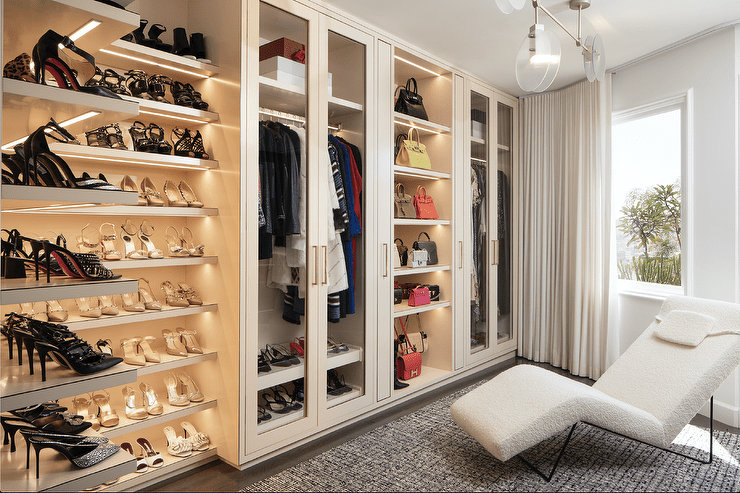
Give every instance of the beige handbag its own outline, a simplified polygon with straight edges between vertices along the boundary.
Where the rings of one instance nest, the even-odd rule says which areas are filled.
[[[431,169],[431,162],[425,146],[421,143],[418,129],[412,127],[409,131],[408,138],[404,140],[396,157],[395,165],[427,169]],[[412,134],[416,131],[416,139],[415,141]]]
[[[394,199],[395,207],[395,217],[399,218],[416,219],[416,209],[411,195],[405,194],[404,184],[396,182]]]

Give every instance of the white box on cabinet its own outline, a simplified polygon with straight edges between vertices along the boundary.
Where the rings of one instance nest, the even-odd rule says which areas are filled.
[[[259,75],[281,82],[301,87],[305,87],[305,65],[299,62],[280,56],[276,56],[259,62]],[[328,72],[328,95],[332,96],[332,74]]]

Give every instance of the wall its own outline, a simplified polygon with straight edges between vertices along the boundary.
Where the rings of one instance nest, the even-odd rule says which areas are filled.
[[[730,27],[717,32],[621,70],[613,77],[613,111],[618,112],[686,93],[693,88],[693,139],[689,144],[689,151],[693,159],[693,180],[688,189],[693,205],[683,216],[693,222],[689,231],[693,245],[693,281],[688,284],[686,294],[703,298],[740,302],[738,239],[740,232],[740,222],[738,218],[738,201],[740,194],[738,183],[738,127],[737,123],[740,38],[740,27]],[[620,353],[624,351],[649,324],[663,301],[656,297],[619,293],[619,329]],[[715,395],[715,418],[734,427],[740,426],[740,368],[735,370]]]

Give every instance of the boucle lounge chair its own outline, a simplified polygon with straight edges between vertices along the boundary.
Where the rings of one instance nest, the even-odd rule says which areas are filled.
[[[504,372],[457,400],[451,407],[451,414],[456,423],[499,460],[506,461],[533,446],[572,426],[570,433],[549,475],[542,473],[523,458],[518,456],[545,479],[550,480],[578,422],[584,422],[665,450],[740,362],[740,305],[731,303],[672,295],[665,301],[654,322],[591,387],[534,365],[518,365]]]

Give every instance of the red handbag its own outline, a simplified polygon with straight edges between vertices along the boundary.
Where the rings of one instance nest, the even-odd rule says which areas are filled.
[[[427,195],[425,187],[420,185],[417,188],[416,194],[413,199],[415,209],[417,218],[426,219],[438,219],[439,217],[435,206],[431,196]]]
[[[424,305],[432,303],[431,302],[430,292],[428,287],[419,285],[412,289],[409,295],[408,302],[408,306],[419,306]]]
[[[402,350],[396,361],[397,377],[402,380],[406,380],[420,375],[422,368],[422,355],[408,342],[409,338],[402,320],[398,318],[405,336],[405,339],[407,347]],[[398,334],[394,324],[394,329],[398,338]]]

